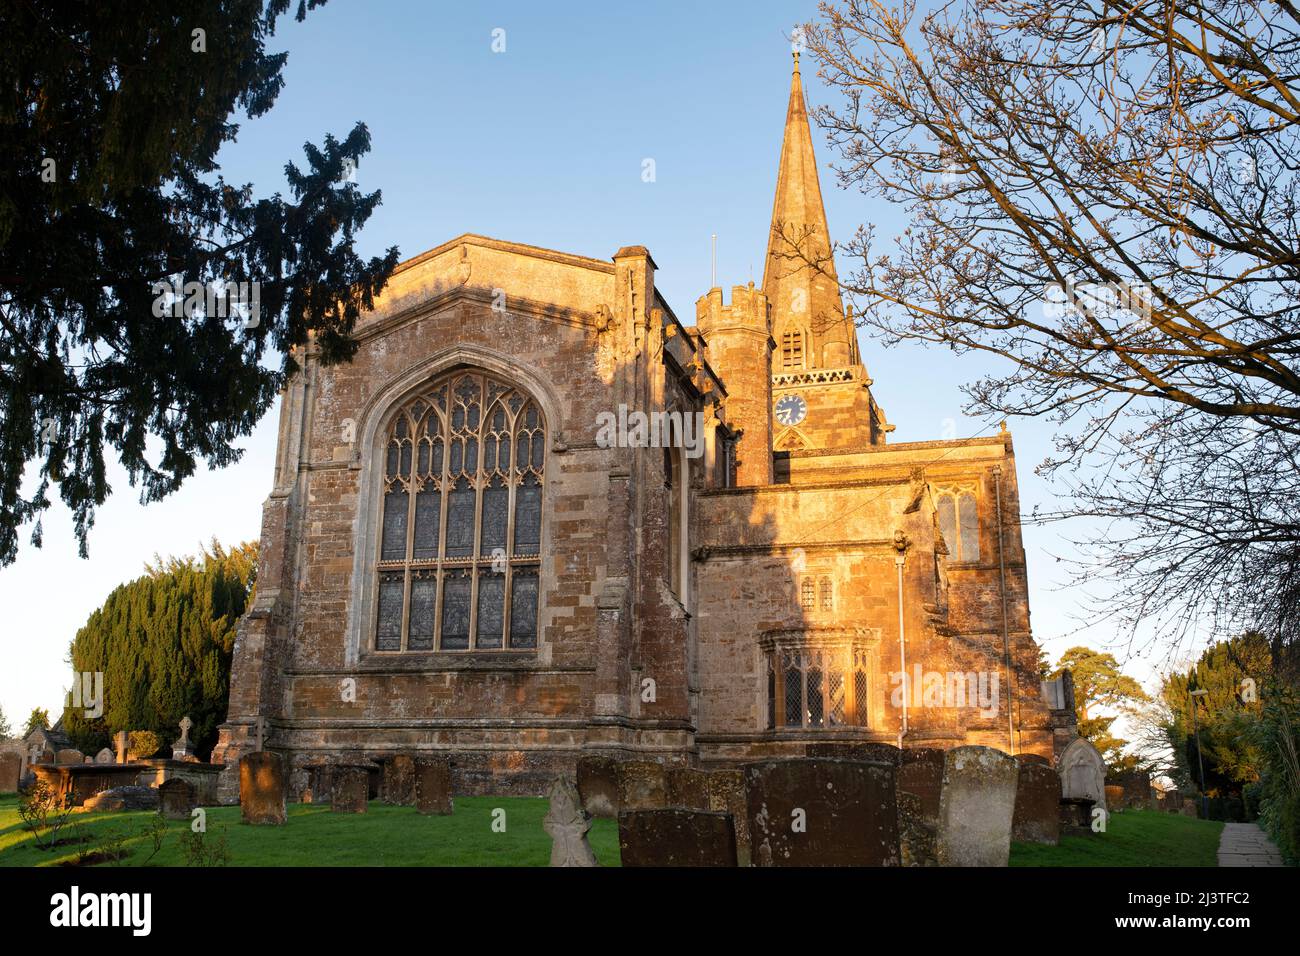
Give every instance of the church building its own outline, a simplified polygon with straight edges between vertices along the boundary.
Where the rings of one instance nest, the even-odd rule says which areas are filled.
[[[606,261],[467,233],[403,263],[355,330],[360,347],[353,362],[323,367],[307,346],[283,395],[274,486],[264,506],[256,601],[238,626],[226,722],[211,760],[224,763],[222,799],[237,798],[239,757],[261,746],[287,758],[297,791],[308,765],[409,752],[451,756],[458,793],[537,793],[585,754],[646,757],[705,769],[873,741],[918,748],[979,744],[1052,758],[1053,726],[1039,686],[1038,649],[1031,636],[1014,451],[1008,431],[976,439],[896,442],[859,353],[855,325],[840,296],[796,55],[762,284],[709,289],[682,315],[659,293],[651,251],[630,244]]]

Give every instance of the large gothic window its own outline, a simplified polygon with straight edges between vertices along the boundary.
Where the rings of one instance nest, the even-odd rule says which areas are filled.
[[[390,428],[386,449],[377,582],[375,648],[379,651],[489,651],[533,649],[537,644],[542,491],[545,457],[545,422],[536,403],[514,386],[484,374],[460,370],[441,377],[400,409]]]

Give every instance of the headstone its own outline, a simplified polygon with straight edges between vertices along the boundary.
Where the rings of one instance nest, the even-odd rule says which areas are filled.
[[[1080,797],[1062,797],[1059,806],[1059,812],[1062,834],[1085,835],[1091,834],[1092,811],[1095,804],[1090,798]]]
[[[737,850],[738,866],[747,867],[751,865],[750,832],[747,815],[748,810],[743,775],[740,770],[726,769],[708,771],[706,784],[709,797],[708,809],[730,813]]]
[[[753,862],[760,866],[899,866],[894,767],[885,764],[843,760],[806,758],[762,761],[742,767],[746,791],[748,824]]]
[[[286,797],[287,783],[284,762],[280,755],[273,752],[259,751],[244,755],[240,761],[240,803],[243,822],[256,825],[283,825],[286,821]]]
[[[407,754],[397,754],[389,757],[383,761],[382,794],[383,802],[390,805],[411,806],[415,804],[415,760]]]
[[[618,762],[619,804],[620,812],[626,810],[660,809],[667,806],[667,784],[666,771],[662,764],[652,760],[630,760]]]
[[[55,764],[61,766],[85,763],[85,755],[78,750],[69,748],[57,751],[55,758]]]
[[[188,734],[193,725],[192,719],[187,715],[178,723],[182,733],[180,738],[173,743],[172,754],[174,759],[182,759],[190,755],[192,751],[192,744],[188,738]]]
[[[1117,785],[1107,785],[1104,787],[1105,799],[1105,805],[1113,811],[1121,811],[1125,808],[1124,795],[1124,787]]]
[[[84,811],[115,811],[156,810],[159,805],[158,789],[145,786],[123,786],[103,790],[86,799],[82,805]]]
[[[1118,804],[1111,804],[1111,809],[1116,809],[1120,806],[1126,809],[1143,809],[1149,806],[1151,786],[1149,773],[1141,770],[1133,770],[1122,774],[1106,783],[1118,785],[1121,789],[1121,796]]]
[[[337,813],[366,813],[368,809],[369,785],[370,771],[368,767],[360,765],[339,765],[334,768],[331,790],[331,811]]]
[[[1047,758],[1041,755],[1032,753],[1022,753],[1016,755],[1016,760],[1022,763],[1031,762],[1050,767],[1052,762]]]
[[[587,834],[592,822],[582,808],[579,794],[575,783],[563,776],[554,782],[549,793],[550,806],[542,827],[551,837],[553,842],[550,863],[551,867],[593,867],[599,865],[587,839]]]
[[[190,820],[197,803],[196,789],[188,781],[178,778],[172,778],[161,784],[158,788],[159,811],[166,819],[177,820]]]
[[[9,793],[17,791],[22,771],[23,760],[20,754],[9,752],[0,752],[0,793]]]
[[[710,806],[707,772],[687,767],[672,767],[667,769],[667,804],[672,807],[700,810],[707,810]]]
[[[618,759],[601,755],[589,755],[578,758],[576,770],[576,782],[584,810],[592,816],[614,818],[618,815],[619,805]]]
[[[1105,781],[1106,768],[1103,757],[1093,744],[1081,737],[1076,737],[1062,752],[1057,768],[1061,778],[1063,798],[1090,798],[1097,806],[1106,807]]]
[[[933,748],[914,748],[901,751],[897,781],[897,800],[900,846],[900,860],[904,866],[937,866],[937,842],[944,761],[944,751]]]
[[[115,750],[116,754],[116,763],[121,764],[127,763],[130,744],[129,733],[124,730],[118,732],[114,737]]]
[[[325,803],[330,801],[333,767],[325,761],[316,763],[309,764],[305,767],[306,775],[306,787],[300,794],[301,803]]]
[[[720,811],[675,808],[621,812],[618,818],[621,861],[623,867],[735,867],[737,863],[736,842],[731,814]]]
[[[108,748],[103,748],[95,755],[95,762],[101,764],[111,764],[115,762],[115,758],[113,752]]]
[[[1008,865],[1012,824],[1017,788],[1019,765],[1013,757],[992,748],[980,746],[962,746],[946,751],[940,803],[937,854],[939,865],[951,867],[1003,867]]]
[[[825,742],[805,745],[805,752],[808,757],[821,758],[835,758],[874,762],[883,762],[898,767],[901,761],[901,750],[894,745],[882,743],[845,743]]]
[[[449,815],[453,813],[451,762],[447,757],[422,756],[415,759],[414,766],[414,798],[417,811],[422,814]]]
[[[1059,775],[1048,765],[1035,761],[1020,761],[1012,827],[1012,839],[1016,841],[1053,845],[1059,844],[1061,787]]]

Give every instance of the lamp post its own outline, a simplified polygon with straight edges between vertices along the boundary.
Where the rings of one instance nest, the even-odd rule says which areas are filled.
[[[1196,743],[1199,770],[1202,810],[1202,817],[1208,820],[1208,800],[1205,790],[1205,783],[1203,761],[1197,716],[1197,706],[1199,698],[1208,696],[1208,689],[1189,690],[1189,695],[1191,699],[1194,730],[1194,735]]]

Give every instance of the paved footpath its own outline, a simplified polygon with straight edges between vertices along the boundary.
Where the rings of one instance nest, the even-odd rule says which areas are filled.
[[[1218,851],[1218,867],[1280,867],[1284,865],[1280,852],[1258,825],[1253,823],[1228,823],[1224,826]]]

